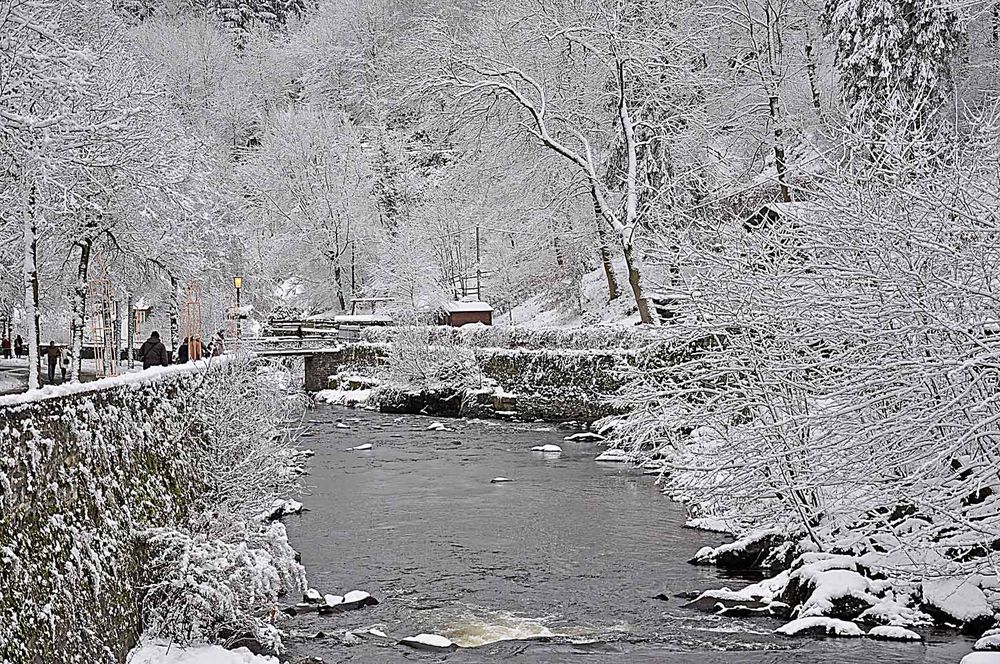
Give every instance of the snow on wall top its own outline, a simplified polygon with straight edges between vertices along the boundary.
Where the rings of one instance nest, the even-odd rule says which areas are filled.
[[[212,366],[232,359],[224,357],[213,357],[198,361],[175,365],[154,367],[141,371],[126,373],[122,375],[108,378],[99,379],[93,382],[50,385],[18,394],[0,396],[0,407],[10,407],[35,403],[50,399],[102,391],[125,385],[145,384],[172,375],[207,371]]]

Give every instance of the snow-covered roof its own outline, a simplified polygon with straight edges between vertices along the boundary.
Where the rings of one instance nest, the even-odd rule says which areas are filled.
[[[460,301],[450,301],[443,305],[444,310],[449,313],[493,312],[493,307],[485,302],[474,301],[470,302]]]

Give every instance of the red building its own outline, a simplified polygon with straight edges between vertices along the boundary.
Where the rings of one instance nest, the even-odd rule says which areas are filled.
[[[468,324],[480,323],[486,325],[492,325],[493,307],[487,303],[476,301],[469,302],[463,301],[446,302],[439,318],[439,324],[458,327]]]

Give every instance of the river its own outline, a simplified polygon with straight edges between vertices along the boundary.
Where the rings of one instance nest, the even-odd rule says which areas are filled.
[[[839,639],[789,639],[772,636],[776,620],[723,618],[684,609],[677,593],[745,583],[686,562],[698,548],[726,541],[720,536],[683,528],[684,508],[662,496],[651,478],[620,464],[595,463],[599,446],[563,441],[568,432],[549,425],[441,419],[452,431],[428,431],[432,418],[413,416],[399,417],[319,405],[310,415],[303,444],[315,451],[302,499],[309,511],[286,520],[291,542],[300,552],[312,586],[324,593],[342,594],[353,589],[366,590],[382,602],[377,606],[336,616],[300,615],[291,620],[290,652],[296,657],[315,656],[327,662],[363,662],[367,664],[421,661],[547,663],[854,663],[957,663],[972,644],[950,633],[932,634],[923,645]],[[427,653],[396,645],[395,639],[423,632],[442,634],[464,647],[453,653]],[[372,628],[384,630],[392,639],[365,638],[358,646],[346,647],[333,638],[311,638],[315,633]],[[529,451],[532,445],[560,444],[563,454],[552,457]],[[365,442],[374,445],[371,451],[346,451]],[[510,483],[490,484],[498,475],[515,480]],[[671,597],[666,601],[653,598],[662,592]]]

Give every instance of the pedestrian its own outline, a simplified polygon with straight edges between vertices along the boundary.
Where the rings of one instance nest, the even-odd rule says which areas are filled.
[[[64,347],[61,351],[60,355],[59,366],[60,369],[62,382],[65,382],[67,378],[67,373],[71,366],[72,360],[70,349],[68,347]]]
[[[153,366],[167,366],[169,363],[165,346],[160,339],[160,335],[157,331],[153,331],[148,339],[144,342],[139,351],[139,354],[143,364],[143,369],[147,369]]]
[[[5,335],[0,343],[0,347],[2,347],[2,353],[4,359],[11,359],[11,342],[9,338]]]
[[[17,335],[14,340],[14,345],[15,355],[18,359],[23,355],[24,351],[24,343],[22,337],[19,335]]]
[[[177,355],[175,359],[175,363],[179,364],[183,364],[188,362],[189,358],[189,337],[184,339],[181,345],[178,350]]]
[[[48,362],[48,381],[50,384],[55,382],[55,372],[60,356],[60,348],[55,344],[54,340],[50,340],[50,343],[46,351],[46,355]]]
[[[223,330],[219,330],[214,337],[212,341],[211,352],[211,356],[216,357],[221,356],[224,352],[225,339]]]

